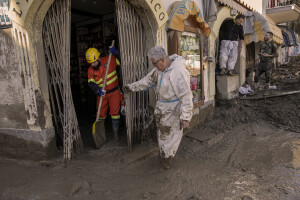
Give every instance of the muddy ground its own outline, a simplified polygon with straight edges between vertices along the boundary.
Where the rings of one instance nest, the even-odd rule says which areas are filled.
[[[45,162],[20,161],[5,159],[0,159],[0,199],[131,199],[152,199],[159,200],[168,199],[192,200],[201,199],[205,200],[242,199],[245,195],[244,199],[270,200],[279,199],[295,200],[300,199],[300,174],[298,157],[300,142],[300,94],[266,100],[237,100],[217,105],[215,114],[202,125],[184,137],[171,169],[167,171],[161,169],[157,161],[157,152],[142,160],[132,163],[128,158],[129,154],[125,146],[112,143],[99,150],[90,150],[80,155],[67,166],[63,165],[60,158]]]
[[[217,101],[214,115],[207,119],[205,123],[188,132],[184,137],[170,170],[162,170],[157,160],[157,143],[141,143],[133,153],[129,153],[124,142],[110,142],[99,150],[88,148],[65,166],[60,156],[52,160],[40,162],[22,161],[0,158],[0,199],[9,200],[67,199],[142,200],[249,200],[300,200],[300,94],[294,95],[256,100],[238,99],[230,101]],[[283,83],[285,79],[278,83],[282,90],[289,88],[295,90],[298,86],[297,80],[289,86]],[[137,152],[139,151],[150,152],[147,157],[140,156]]]

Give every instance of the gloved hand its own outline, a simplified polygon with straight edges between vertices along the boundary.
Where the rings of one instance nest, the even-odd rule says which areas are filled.
[[[115,55],[119,54],[118,53],[116,48],[111,46],[109,48],[109,53],[111,53]]]
[[[106,92],[105,90],[99,89],[98,92],[98,96],[105,96]]]
[[[126,114],[126,112],[125,108],[126,110],[125,106],[121,106],[121,107],[120,111],[121,115],[125,116]]]
[[[124,87],[122,88],[124,93],[132,92],[132,91],[128,85],[124,85],[126,86],[122,86]]]

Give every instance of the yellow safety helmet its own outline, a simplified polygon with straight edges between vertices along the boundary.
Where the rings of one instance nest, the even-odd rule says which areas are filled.
[[[96,61],[99,57],[100,56],[100,52],[95,48],[89,48],[86,52],[86,59],[88,63],[92,63]]]

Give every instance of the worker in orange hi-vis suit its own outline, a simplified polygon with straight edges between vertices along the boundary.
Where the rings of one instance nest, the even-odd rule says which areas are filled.
[[[120,109],[122,101],[124,98],[119,88],[119,83],[116,69],[120,64],[118,60],[115,56],[112,56],[107,77],[106,83],[105,90],[102,89],[105,77],[106,69],[109,57],[100,57],[100,53],[97,49],[93,48],[89,48],[86,53],[86,58],[87,62],[92,65],[88,69],[88,85],[94,92],[98,96],[97,105],[97,110],[100,100],[100,96],[104,96],[103,97],[99,119],[101,120],[105,120],[107,115],[108,107],[109,109],[109,113],[112,119],[112,126],[115,140],[119,140],[118,132],[120,119]],[[109,52],[115,55],[117,54],[117,50],[113,47],[109,48]]]

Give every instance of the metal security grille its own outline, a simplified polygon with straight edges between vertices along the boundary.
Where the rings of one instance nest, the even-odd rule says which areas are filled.
[[[43,39],[46,63],[47,68],[49,92],[50,92],[51,103],[55,129],[63,140],[64,154],[64,159],[69,160],[72,158],[73,148],[75,144],[75,148],[78,154],[83,148],[82,142],[79,130],[78,123],[72,99],[70,81],[70,42],[71,14],[70,8],[71,6],[71,0],[56,0],[47,13],[43,25]]]
[[[130,83],[137,81],[144,77],[148,72],[147,58],[145,48],[145,33],[141,19],[139,17],[131,5],[127,0],[115,0],[118,26],[120,48],[121,60],[121,67],[124,85]],[[143,140],[147,140],[149,136],[143,130],[145,126],[145,122],[149,119],[149,95],[148,91],[138,93],[126,94],[126,117],[127,137],[129,150],[132,150],[132,143],[139,143]]]

